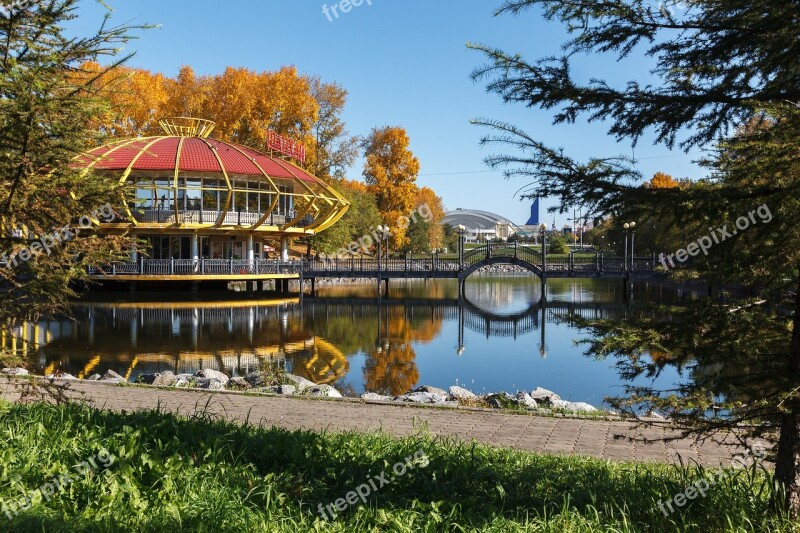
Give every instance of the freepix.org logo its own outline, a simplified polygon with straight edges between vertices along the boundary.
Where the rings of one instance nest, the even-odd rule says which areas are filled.
[[[35,0],[0,0],[0,16],[7,18],[13,14],[33,5],[35,2]]]

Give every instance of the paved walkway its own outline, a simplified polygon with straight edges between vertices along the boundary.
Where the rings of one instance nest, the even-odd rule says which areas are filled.
[[[730,466],[730,457],[741,450],[735,446],[707,441],[701,444],[686,440],[648,444],[627,440],[630,436],[654,439],[675,433],[658,424],[636,429],[631,422],[547,417],[503,413],[487,410],[431,408],[380,404],[352,401],[253,396],[242,394],[111,385],[93,382],[68,382],[67,397],[82,398],[96,407],[118,411],[152,409],[160,405],[167,410],[187,415],[204,408],[227,419],[294,429],[342,431],[370,431],[381,430],[391,435],[402,436],[414,433],[423,424],[433,435],[450,436],[469,441],[473,440],[491,445],[552,454],[579,454],[614,460],[676,462],[679,454],[686,460],[692,459],[708,466]],[[19,386],[26,381],[0,377],[0,396],[11,401],[20,401]]]

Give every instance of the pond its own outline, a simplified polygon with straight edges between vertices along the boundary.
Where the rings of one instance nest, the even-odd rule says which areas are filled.
[[[602,405],[604,397],[622,394],[622,384],[611,359],[598,361],[584,355],[585,348],[575,343],[587,335],[572,324],[569,316],[619,319],[631,312],[632,306],[650,302],[672,303],[694,295],[691,291],[671,289],[657,284],[637,284],[631,298],[626,298],[620,280],[582,279],[550,280],[544,300],[537,279],[524,275],[475,275],[468,282],[462,299],[455,280],[392,282],[387,296],[379,298],[374,283],[331,284],[319,287],[314,297],[279,299],[233,293],[93,293],[74,307],[72,319],[53,320],[17,329],[29,341],[27,355],[38,374],[62,371],[82,378],[111,369],[135,381],[137,375],[167,370],[192,373],[202,368],[220,369],[231,375],[243,375],[265,364],[279,365],[314,382],[331,384],[348,396],[372,392],[397,395],[421,384],[446,388],[458,384],[477,393],[531,389],[538,386],[553,390],[566,400]],[[676,371],[668,368],[658,381],[669,386],[680,379]]]

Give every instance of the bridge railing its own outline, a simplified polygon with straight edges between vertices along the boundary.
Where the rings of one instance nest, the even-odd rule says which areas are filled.
[[[444,273],[457,274],[462,270],[483,262],[490,258],[516,258],[542,269],[541,255],[527,248],[492,245],[472,250],[465,255],[462,264],[458,259],[440,258],[436,254],[420,257],[409,256],[402,258],[380,259],[369,257],[310,259],[295,261],[233,259],[140,259],[134,262],[119,262],[99,267],[90,268],[90,275],[107,277],[120,276],[195,276],[199,275],[230,276],[280,274],[304,274],[312,276],[372,276],[378,273]],[[606,273],[619,274],[655,271],[659,264],[655,257],[640,257],[629,259],[627,265],[622,257],[608,257],[599,254],[592,256],[547,257],[545,273],[601,274]]]
[[[459,263],[457,259],[442,259],[435,255],[422,258],[407,257],[400,259],[386,259],[378,260],[374,258],[353,257],[349,258],[332,258],[304,260],[302,264],[304,272],[324,273],[328,272],[335,273],[350,272],[357,273],[388,272],[459,272]]]

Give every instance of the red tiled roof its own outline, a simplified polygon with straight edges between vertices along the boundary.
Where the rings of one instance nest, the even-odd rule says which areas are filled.
[[[91,166],[97,170],[124,172],[132,164],[132,171],[165,171],[174,172],[177,160],[182,172],[190,172],[221,173],[220,161],[229,175],[261,176],[265,173],[272,178],[296,179],[314,183],[318,181],[313,175],[289,163],[238,144],[211,139],[203,139],[196,137],[163,136],[137,139],[99,147],[76,159],[76,164],[82,167]],[[180,145],[180,158],[177,159],[177,152]]]

